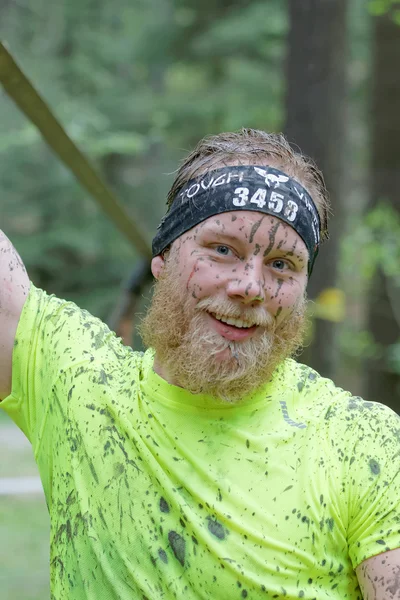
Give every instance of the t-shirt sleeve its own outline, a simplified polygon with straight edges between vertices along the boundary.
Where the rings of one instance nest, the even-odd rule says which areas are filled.
[[[13,353],[12,370],[12,390],[10,395],[2,401],[0,405],[23,431],[35,448],[39,442],[49,408],[52,391],[59,377],[71,367],[84,369],[87,364],[114,353],[114,356],[123,355],[124,348],[120,342],[105,324],[74,304],[49,295],[32,284],[19,321]]]
[[[356,399],[349,399],[350,411],[360,412],[352,426],[352,442],[349,447],[347,488],[348,492],[348,538],[349,552],[354,568],[368,558],[400,547],[400,417],[387,407],[378,403],[366,402]]]

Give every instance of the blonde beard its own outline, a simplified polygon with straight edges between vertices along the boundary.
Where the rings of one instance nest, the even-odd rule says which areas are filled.
[[[164,367],[170,381],[195,394],[208,394],[225,402],[236,402],[268,382],[277,366],[286,358],[294,353],[302,343],[305,325],[306,300],[302,298],[292,315],[277,327],[274,319],[263,311],[249,308],[245,313],[262,323],[262,334],[240,342],[229,341],[210,329],[205,324],[205,311],[234,316],[239,309],[233,302],[214,299],[203,299],[193,308],[188,300],[182,300],[188,294],[187,290],[178,290],[178,266],[167,259],[162,275],[155,285],[152,303],[140,326],[140,332],[145,346],[155,349],[157,361]],[[218,357],[223,352],[228,355],[227,359]]]

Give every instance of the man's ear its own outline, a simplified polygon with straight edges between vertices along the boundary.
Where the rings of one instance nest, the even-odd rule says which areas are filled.
[[[158,280],[161,273],[165,265],[165,261],[163,256],[161,255],[157,255],[159,256],[154,257],[151,262],[151,270],[153,275],[156,280]]]

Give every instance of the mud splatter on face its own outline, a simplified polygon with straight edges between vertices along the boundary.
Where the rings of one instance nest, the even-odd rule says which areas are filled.
[[[269,235],[269,243],[266,249],[263,254],[264,258],[268,256],[275,245],[276,234],[281,224],[282,223],[278,222],[272,226]]]
[[[275,298],[278,297],[279,294],[283,284],[283,279],[278,279],[277,282],[277,287],[276,292],[274,296]]]
[[[261,224],[265,217],[266,216],[263,216],[252,226],[249,238],[249,242],[252,243],[253,243],[254,237]]]

